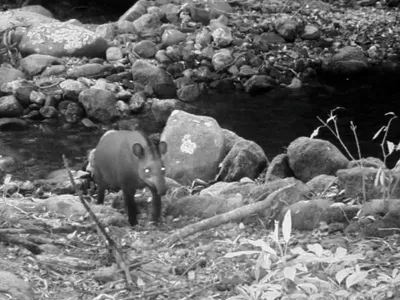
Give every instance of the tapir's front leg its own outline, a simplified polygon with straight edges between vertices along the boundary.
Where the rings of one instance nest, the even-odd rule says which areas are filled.
[[[137,212],[138,214],[137,207],[135,200],[135,190],[125,191],[124,189],[123,194],[124,194],[125,210],[128,216],[129,222],[131,226],[134,226],[138,224],[137,217]]]
[[[160,221],[161,213],[161,196],[156,192],[158,191],[152,188],[150,190],[152,194],[152,219],[154,222],[158,222]]]

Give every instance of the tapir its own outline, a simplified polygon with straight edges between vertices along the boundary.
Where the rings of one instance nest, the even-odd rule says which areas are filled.
[[[152,140],[142,131],[120,131],[110,130],[103,135],[95,149],[94,156],[94,178],[98,185],[98,195],[97,204],[104,204],[105,189],[119,189],[123,191],[125,205],[125,209],[129,219],[129,223],[133,226],[137,224],[137,206],[134,198],[136,190],[147,187],[152,192],[152,220],[158,223],[161,213],[161,196],[166,194],[165,168],[161,156],[165,154],[167,150],[167,144],[162,140],[156,148]]]

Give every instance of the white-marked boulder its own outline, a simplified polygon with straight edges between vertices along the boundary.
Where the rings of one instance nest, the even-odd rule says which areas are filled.
[[[164,157],[164,161],[166,168],[166,176],[171,178],[182,184],[190,184],[194,179],[213,180],[218,172],[218,166],[225,154],[224,147],[224,135],[222,130],[214,118],[209,117],[193,115],[180,110],[175,110],[168,119],[167,123],[161,136],[161,140],[165,141],[168,145],[168,151]]]
[[[58,57],[67,56],[73,56],[100,57],[104,57],[108,46],[107,40],[82,27],[67,23],[56,22],[58,23],[48,23],[33,25],[29,29],[23,36],[19,48],[22,54],[27,55],[36,53],[39,54],[45,54]]]
[[[331,175],[335,175],[339,169],[346,169],[349,163],[349,161],[341,152],[337,147],[328,141],[317,139],[313,139],[306,137],[299,137],[288,146],[287,153],[290,167],[294,173],[296,178],[304,182],[307,182],[313,178],[321,174]]]

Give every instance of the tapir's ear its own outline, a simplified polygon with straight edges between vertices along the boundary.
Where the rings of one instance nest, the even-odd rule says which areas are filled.
[[[144,154],[144,150],[140,143],[136,143],[132,146],[132,150],[134,154],[135,155],[139,158],[141,158]]]
[[[163,141],[160,141],[159,146],[159,150],[161,155],[164,155],[167,151],[167,143]]]

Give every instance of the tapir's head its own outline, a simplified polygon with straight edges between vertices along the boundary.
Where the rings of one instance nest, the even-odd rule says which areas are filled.
[[[158,148],[151,142],[144,147],[139,143],[135,143],[132,148],[134,155],[138,157],[138,172],[139,176],[145,184],[151,188],[157,190],[158,195],[165,195],[166,191],[165,174],[165,168],[161,156],[167,152],[167,144],[163,141],[161,141],[158,146]]]

